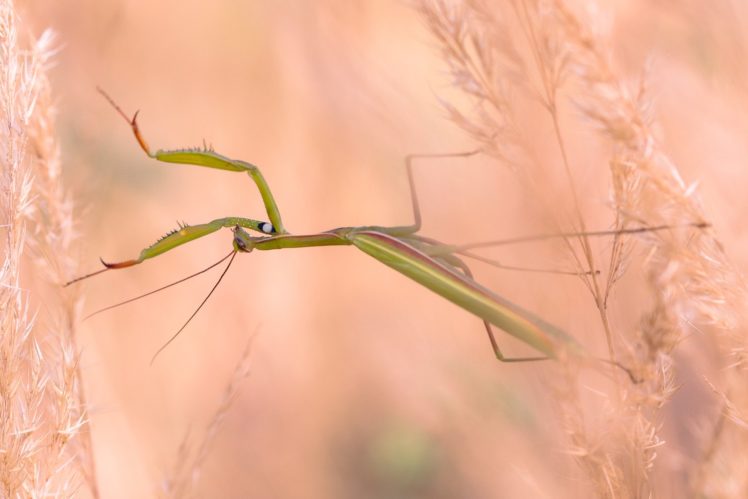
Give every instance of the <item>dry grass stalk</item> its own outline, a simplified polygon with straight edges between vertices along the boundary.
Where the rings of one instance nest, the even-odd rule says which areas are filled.
[[[610,160],[613,228],[624,229],[633,225],[669,225],[681,228],[705,218],[691,187],[685,183],[652,132],[651,105],[643,82],[631,89],[613,69],[611,52],[603,38],[587,27],[561,0],[466,0],[462,1],[424,0],[418,4],[448,63],[455,85],[468,96],[468,105],[444,104],[452,119],[480,143],[485,151],[510,164],[529,180],[528,185],[539,192],[544,177],[557,166],[537,161],[528,145],[528,133],[517,124],[517,95],[529,95],[546,113],[573,202],[570,211],[554,219],[557,225],[585,229],[581,205],[575,192],[573,163],[564,140],[564,128],[579,121],[580,114],[563,113],[565,99],[574,103],[585,123],[593,123],[612,151]],[[695,327],[708,327],[728,332],[733,371],[742,373],[745,360],[745,336],[735,328],[739,308],[745,304],[744,286],[724,256],[720,243],[711,232],[686,229],[645,234],[640,241],[646,252],[645,269],[651,297],[651,308],[640,311],[640,326],[632,331],[613,331],[606,314],[612,290],[627,266],[628,241],[617,236],[610,247],[604,278],[584,277],[605,332],[611,360],[621,361],[635,372],[641,383],[633,384],[619,376],[610,395],[598,397],[599,406],[586,409],[579,396],[579,379],[573,366],[563,366],[565,382],[558,382],[557,394],[570,444],[569,453],[578,461],[596,495],[607,497],[640,497],[655,494],[653,474],[655,460],[664,443],[659,435],[663,408],[676,389],[672,350]],[[586,237],[566,244],[581,269],[598,268]],[[731,419],[746,410],[722,393]],[[748,403],[745,388],[729,382],[730,393]],[[731,472],[746,477],[745,459],[735,459]],[[717,447],[707,454],[709,462],[716,460]],[[718,431],[713,438],[723,438]]]
[[[160,497],[177,498],[187,498],[196,496],[196,487],[199,481],[203,465],[208,455],[210,448],[216,437],[226,416],[237,397],[242,384],[250,374],[250,356],[252,344],[257,333],[255,332],[250,338],[235,368],[218,406],[211,418],[204,434],[198,444],[194,445],[188,431],[180,444],[174,466],[161,482],[159,493]]]
[[[69,252],[74,235],[71,204],[61,187],[59,150],[54,133],[54,114],[45,70],[53,53],[51,33],[45,33],[29,48],[23,48],[20,24],[11,1],[0,1],[0,144],[2,151],[2,176],[0,190],[2,229],[5,241],[0,279],[0,455],[0,494],[4,497],[70,497],[85,484],[93,496],[97,496],[87,419],[79,368],[80,355],[75,343],[74,326],[80,300],[71,292],[61,293],[59,285],[76,270]]]
[[[646,268],[654,300],[652,307],[643,315],[642,326],[628,341],[632,346],[632,362],[643,375],[646,382],[631,391],[633,402],[641,406],[639,413],[660,408],[673,393],[671,352],[680,340],[696,328],[711,327],[730,343],[726,350],[733,356],[730,369],[733,373],[744,371],[745,335],[736,325],[741,309],[745,304],[745,287],[725,257],[720,243],[710,232],[662,232],[646,239],[648,258]],[[578,72],[587,91],[579,102],[581,108],[610,139],[615,148],[611,164],[614,198],[621,228],[629,221],[641,223],[679,225],[703,218],[703,212],[693,194],[694,189],[683,182],[676,168],[659,146],[653,133],[649,113],[650,107],[643,84],[633,93],[628,92],[607,62],[609,58],[602,46],[561,2],[556,2],[556,8],[570,41],[579,53]],[[745,459],[735,459],[734,463],[741,466],[716,479],[718,483],[734,486],[734,476],[746,476]],[[736,383],[734,374],[728,373],[728,386],[746,402],[744,383]],[[733,419],[738,412],[724,393],[726,416]],[[744,482],[738,495],[743,497],[748,491]],[[694,493],[704,492],[697,480]],[[696,468],[693,473],[700,475],[702,471]],[[742,434],[741,443],[748,443]],[[715,427],[723,427],[719,420]]]

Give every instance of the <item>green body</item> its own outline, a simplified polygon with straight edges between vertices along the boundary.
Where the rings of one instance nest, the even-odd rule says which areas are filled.
[[[559,329],[496,294],[445,264],[430,257],[417,249],[394,237],[378,232],[354,232],[348,237],[357,248],[457,305],[521,340],[544,354],[552,357],[556,356],[559,345],[574,345],[576,350],[580,350],[572,338]]]
[[[581,346],[571,337],[558,328],[516,305],[502,298],[451,266],[428,255],[408,242],[406,238],[398,238],[380,230],[362,230],[358,228],[340,228],[323,233],[308,235],[282,235],[271,237],[253,237],[243,230],[235,230],[235,245],[242,251],[279,249],[337,245],[353,245],[363,252],[415,281],[464,309],[512,335],[549,357],[557,357],[563,348],[578,355],[583,352]]]

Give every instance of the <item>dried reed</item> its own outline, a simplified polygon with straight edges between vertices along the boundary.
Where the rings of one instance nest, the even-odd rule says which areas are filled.
[[[241,386],[250,373],[250,356],[252,344],[257,333],[255,331],[248,341],[235,367],[231,378],[214,413],[211,418],[204,433],[196,445],[187,433],[180,444],[173,467],[163,478],[159,492],[161,497],[177,498],[197,497],[196,488],[199,481],[203,465],[208,455],[210,448],[216,437],[226,416],[237,397]]]
[[[0,182],[0,208],[4,238],[3,263],[0,272],[0,436],[0,496],[5,497],[69,497],[85,486],[93,497],[98,497],[80,368],[80,354],[76,346],[74,326],[80,301],[74,290],[61,292],[60,283],[75,272],[75,260],[69,255],[74,237],[72,205],[61,184],[59,147],[54,133],[54,112],[46,70],[53,53],[53,37],[48,31],[27,46],[22,26],[10,0],[0,1],[0,145],[2,149],[2,176]]]

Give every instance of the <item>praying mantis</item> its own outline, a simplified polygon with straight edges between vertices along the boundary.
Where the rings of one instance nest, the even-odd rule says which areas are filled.
[[[232,251],[209,269],[231,258],[209,294],[183,326],[155,353],[154,358],[178,336],[215,290],[238,253],[324,246],[352,246],[483,320],[495,356],[501,362],[523,362],[568,357],[591,358],[586,349],[573,337],[554,325],[500,296],[478,283],[467,265],[460,256],[472,256],[468,246],[451,246],[418,234],[421,227],[421,218],[412,165],[413,155],[407,158],[406,167],[414,220],[412,224],[392,227],[376,226],[341,227],[317,233],[296,235],[286,231],[278,205],[268,184],[258,167],[248,162],[228,158],[206,147],[202,148],[152,151],[140,131],[136,113],[130,118],[107,93],[97,89],[129,125],[140,147],[148,157],[166,163],[186,164],[247,174],[258,189],[269,221],[237,217],[227,217],[196,225],[183,224],[140,252],[138,258],[114,263],[102,262],[104,268],[70,281],[68,285],[110,270],[131,267],[163,254],[177,247],[225,228],[233,230]],[[494,336],[492,327],[497,327],[533,348],[539,355],[527,357],[508,357],[503,354]],[[642,227],[620,231],[600,231],[583,233],[592,236],[663,230],[669,227]],[[579,233],[521,238],[527,240],[577,236]],[[453,155],[428,155],[433,156],[469,156],[479,151]]]

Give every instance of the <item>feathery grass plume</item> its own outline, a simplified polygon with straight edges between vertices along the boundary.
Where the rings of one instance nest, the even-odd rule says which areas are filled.
[[[237,397],[242,384],[250,373],[250,360],[251,348],[257,332],[251,335],[235,368],[219,404],[210,421],[203,436],[198,445],[193,445],[188,431],[179,447],[176,460],[173,467],[160,483],[159,497],[178,498],[188,498],[197,496],[195,489],[199,481],[202,468],[209,451],[228,412]]]
[[[493,2],[474,0],[451,2],[437,0],[420,2],[419,6],[449,65],[454,82],[469,96],[468,114],[451,104],[444,104],[453,120],[481,143],[483,150],[512,165],[534,200],[543,206],[548,180],[559,175],[552,171],[559,165],[571,198],[572,207],[566,211],[558,205],[543,207],[558,228],[570,227],[583,230],[585,226],[576,192],[571,164],[561,127],[561,91],[568,74],[569,53],[553,16],[536,2],[515,1]],[[621,396],[618,392],[612,401],[603,396],[593,414],[599,421],[594,429],[589,422],[591,414],[584,412],[578,393],[577,370],[567,365],[556,383],[563,416],[561,423],[571,442],[570,453],[580,465],[593,489],[604,497],[622,494],[627,482],[626,474],[615,457],[620,442],[627,439],[620,434],[621,426],[610,422],[618,413],[616,405]],[[623,266],[624,252],[620,243],[613,244],[606,284],[602,284],[595,273],[581,277],[592,295],[604,329],[611,361],[616,359],[613,337],[607,316],[607,297]],[[537,107],[538,102],[551,123],[549,130],[558,153],[556,164],[548,165],[533,153],[532,142],[547,139],[535,137],[521,126],[516,117],[523,112],[522,106]],[[581,271],[597,268],[588,239],[580,236],[575,243],[566,239],[566,247]],[[516,96],[526,96],[521,102]]]
[[[726,384],[731,395],[717,390],[724,402],[722,417],[743,423],[730,425],[735,438],[725,435],[723,421],[717,421],[711,439],[723,438],[722,444],[731,448],[737,440],[741,445],[726,454],[733,457],[714,467],[711,487],[706,487],[707,476],[696,467],[693,493],[721,494],[742,489],[741,497],[748,494],[748,482],[744,478],[739,488],[735,489],[735,478],[748,475],[748,462],[738,457],[748,445],[744,419],[737,415],[748,408],[748,392],[744,384],[746,340],[745,331],[736,325],[746,304],[746,292],[744,284],[727,260],[720,243],[712,233],[706,231],[692,232],[673,231],[651,235],[645,239],[649,258],[646,263],[647,278],[652,288],[653,306],[644,314],[640,329],[628,339],[633,363],[645,381],[632,392],[632,398],[644,408],[659,409],[672,393],[672,361],[670,353],[680,340],[695,328],[711,327],[722,341],[725,358],[732,357],[726,377]],[[610,163],[613,181],[614,200],[620,228],[630,221],[657,224],[680,225],[705,218],[694,193],[695,188],[685,184],[674,165],[660,147],[654,135],[644,85],[631,92],[622,84],[609,63],[609,56],[594,37],[560,1],[555,1],[555,7],[565,31],[579,56],[575,61],[577,72],[587,91],[577,101],[584,114],[594,122],[614,145],[614,155]],[[718,458],[715,442],[706,441],[706,463]]]
[[[607,43],[584,23],[560,0],[466,0],[462,1],[424,0],[417,3],[449,66],[454,83],[468,98],[468,105],[444,103],[451,118],[481,144],[484,151],[510,163],[536,192],[542,191],[541,176],[562,165],[573,207],[555,220],[557,225],[585,229],[581,203],[576,194],[572,157],[564,138],[564,128],[574,126],[574,115],[564,112],[564,101],[571,101],[579,111],[576,122],[593,123],[612,150],[610,188],[614,212],[613,229],[622,230],[635,225],[685,227],[645,234],[641,238],[646,253],[645,270],[651,296],[651,308],[640,311],[640,326],[632,331],[614,331],[607,315],[610,294],[628,264],[629,244],[623,236],[614,237],[601,279],[594,274],[583,277],[597,308],[608,346],[610,359],[630,367],[640,382],[633,385],[619,376],[610,394],[600,394],[597,407],[586,407],[579,397],[580,382],[573,366],[562,366],[564,374],[556,382],[563,426],[570,441],[569,454],[576,459],[596,494],[607,497],[652,495],[655,491],[652,473],[657,452],[665,443],[659,435],[661,411],[676,389],[671,351],[695,327],[709,327],[728,332],[734,371],[742,371],[745,363],[745,335],[735,328],[739,309],[745,304],[745,288],[724,255],[720,243],[710,231],[686,228],[705,219],[694,193],[696,188],[686,185],[652,133],[651,104],[643,81],[631,89],[615,71]],[[528,95],[543,108],[550,123],[549,132],[559,152],[558,161],[539,161],[528,146],[530,139],[517,121],[519,112],[516,95]],[[573,244],[567,240],[567,247],[581,270],[597,268],[588,239],[581,237]],[[738,392],[747,403],[746,388],[728,382],[732,398]],[[745,461],[737,459],[733,472],[746,476]],[[732,419],[739,404],[725,404]]]
[[[51,33],[46,32],[27,49],[22,42],[21,27],[11,0],[2,0],[0,6],[0,148],[2,154],[2,177],[0,181],[0,209],[4,239],[3,262],[0,272],[0,425],[0,494],[4,497],[70,497],[85,485],[93,497],[97,496],[86,413],[79,368],[80,355],[75,343],[74,330],[79,303],[72,291],[61,292],[60,283],[75,272],[75,262],[68,254],[74,236],[71,204],[61,186],[59,149],[54,134],[54,113],[45,71],[53,53]]]

